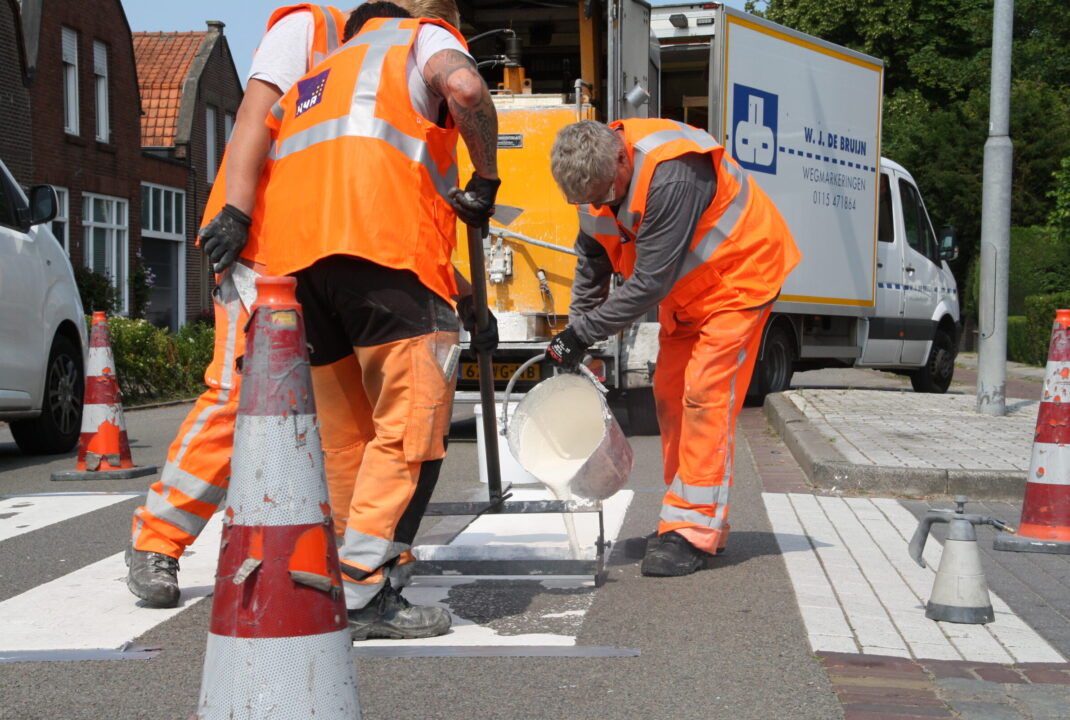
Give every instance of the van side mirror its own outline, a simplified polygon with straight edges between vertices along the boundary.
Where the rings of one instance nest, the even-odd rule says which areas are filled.
[[[941,260],[954,261],[959,256],[959,249],[957,243],[957,226],[943,226],[940,230],[940,235],[939,256]]]
[[[50,185],[38,185],[31,188],[29,196],[29,224],[34,225],[49,222],[56,217],[58,210],[58,199],[55,189]]]

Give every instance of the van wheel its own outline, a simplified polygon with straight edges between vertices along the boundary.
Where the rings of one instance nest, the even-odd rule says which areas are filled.
[[[782,324],[777,324],[771,328],[765,342],[764,354],[757,362],[747,394],[747,404],[761,404],[767,394],[789,390],[794,370],[795,351],[794,340],[789,330]]]
[[[910,374],[913,389],[917,392],[928,393],[945,393],[951,384],[954,371],[954,361],[956,354],[956,349],[952,338],[945,331],[939,330],[935,333],[928,359],[924,367]]]
[[[660,435],[660,429],[656,412],[656,405],[652,388],[633,388],[626,391],[625,398],[627,409],[630,434],[635,435]]]
[[[62,335],[57,335],[53,342],[47,367],[46,382],[41,414],[35,418],[11,422],[10,427],[14,440],[22,452],[28,454],[55,454],[69,452],[78,441],[80,435],[84,393],[84,371],[82,354],[75,342]]]

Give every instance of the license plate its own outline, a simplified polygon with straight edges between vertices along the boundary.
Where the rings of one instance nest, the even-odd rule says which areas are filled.
[[[493,376],[496,381],[508,382],[513,376],[522,363],[493,363]],[[479,363],[461,363],[459,370],[459,378],[466,380],[479,380]],[[541,379],[541,369],[539,365],[533,364],[527,368],[517,379],[521,381],[537,381]]]

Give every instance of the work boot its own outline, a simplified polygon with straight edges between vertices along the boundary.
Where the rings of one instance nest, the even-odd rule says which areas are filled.
[[[127,586],[133,594],[146,602],[148,606],[156,608],[172,608],[177,606],[180,598],[180,590],[177,579],[179,564],[178,559],[161,553],[135,550],[130,544],[126,549],[125,560],[128,567]]]
[[[433,606],[414,606],[387,580],[382,588],[364,608],[347,611],[352,640],[377,639],[408,639],[433,637],[445,634],[451,626],[451,616],[444,608]]]
[[[677,532],[672,531],[659,536],[655,541],[648,543],[648,548],[641,564],[641,573],[646,576],[681,576],[693,573],[703,566],[710,554],[696,548]]]

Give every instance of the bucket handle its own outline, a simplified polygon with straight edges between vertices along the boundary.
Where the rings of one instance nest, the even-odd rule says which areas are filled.
[[[504,392],[500,424],[500,435],[506,436],[508,428],[509,399],[515,383],[522,373],[535,363],[544,359],[546,355],[545,351],[532,357],[519,366],[508,382]],[[577,367],[581,374],[587,377],[603,395],[608,394],[608,390],[594,373],[587,366],[580,363]]]

